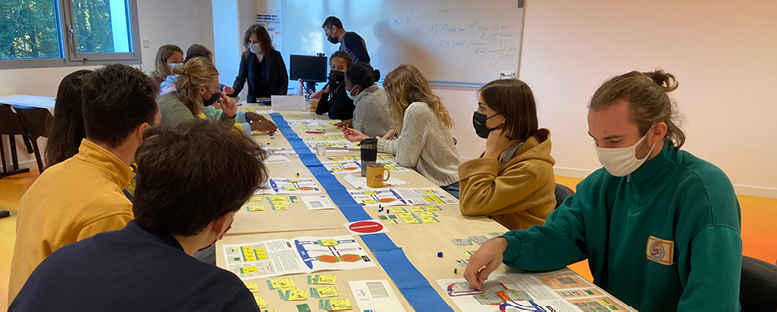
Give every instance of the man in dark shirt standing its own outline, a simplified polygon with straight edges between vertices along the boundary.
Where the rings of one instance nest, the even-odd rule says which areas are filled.
[[[259,311],[254,296],[235,274],[195,259],[191,255],[212,245],[226,233],[234,219],[234,215],[267,176],[263,161],[267,154],[250,138],[207,120],[192,120],[173,129],[168,127],[151,128],[144,133],[145,140],[137,151],[138,176],[133,206],[134,218],[123,229],[99,234],[57,250],[36,268],[11,305],[8,311]]]
[[[346,52],[352,58],[354,63],[363,62],[370,63],[370,59],[365,42],[361,36],[354,32],[346,32],[343,28],[342,21],[338,18],[330,15],[325,21],[322,27],[329,42],[333,44],[341,43],[339,50]]]

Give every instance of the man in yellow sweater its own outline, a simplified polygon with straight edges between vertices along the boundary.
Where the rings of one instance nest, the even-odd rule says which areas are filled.
[[[86,76],[82,87],[83,109],[86,137],[80,145],[78,154],[48,169],[37,179],[20,200],[17,227],[17,235],[11,269],[8,303],[12,302],[34,269],[48,256],[59,248],[102,232],[122,229],[133,218],[132,204],[122,192],[134,175],[128,166],[134,162],[135,153],[142,140],[142,133],[159,122],[161,118],[156,100],[158,89],[152,80],[142,72],[125,65],[114,64],[98,69]]]

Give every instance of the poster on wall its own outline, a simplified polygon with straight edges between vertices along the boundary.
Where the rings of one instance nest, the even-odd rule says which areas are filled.
[[[276,50],[283,51],[281,35],[282,31],[281,16],[280,10],[257,10],[256,24],[257,23],[263,26],[267,29]]]

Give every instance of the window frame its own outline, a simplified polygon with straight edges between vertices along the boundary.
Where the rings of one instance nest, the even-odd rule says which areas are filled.
[[[133,52],[88,53],[82,52],[77,52],[77,41],[73,27],[75,23],[73,17],[72,0],[54,0],[60,46],[60,53],[61,57],[55,58],[21,59],[14,59],[0,60],[0,69],[12,69],[81,66],[93,66],[117,63],[132,65],[142,64],[141,42],[139,30],[137,0],[126,0],[128,17],[130,24],[128,28],[131,48]]]

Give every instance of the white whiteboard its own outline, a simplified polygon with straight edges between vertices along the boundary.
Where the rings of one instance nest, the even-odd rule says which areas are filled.
[[[332,44],[327,42],[321,25],[330,14],[341,19],[346,30],[356,32],[364,38],[374,68],[380,69],[383,76],[398,66],[405,63],[416,66],[431,81],[458,84],[483,84],[498,78],[501,71],[517,71],[520,57],[524,8],[518,8],[517,0],[330,0],[281,0],[282,29],[282,52],[287,62],[290,54],[314,55],[321,52],[328,56],[339,48],[339,44]]]

